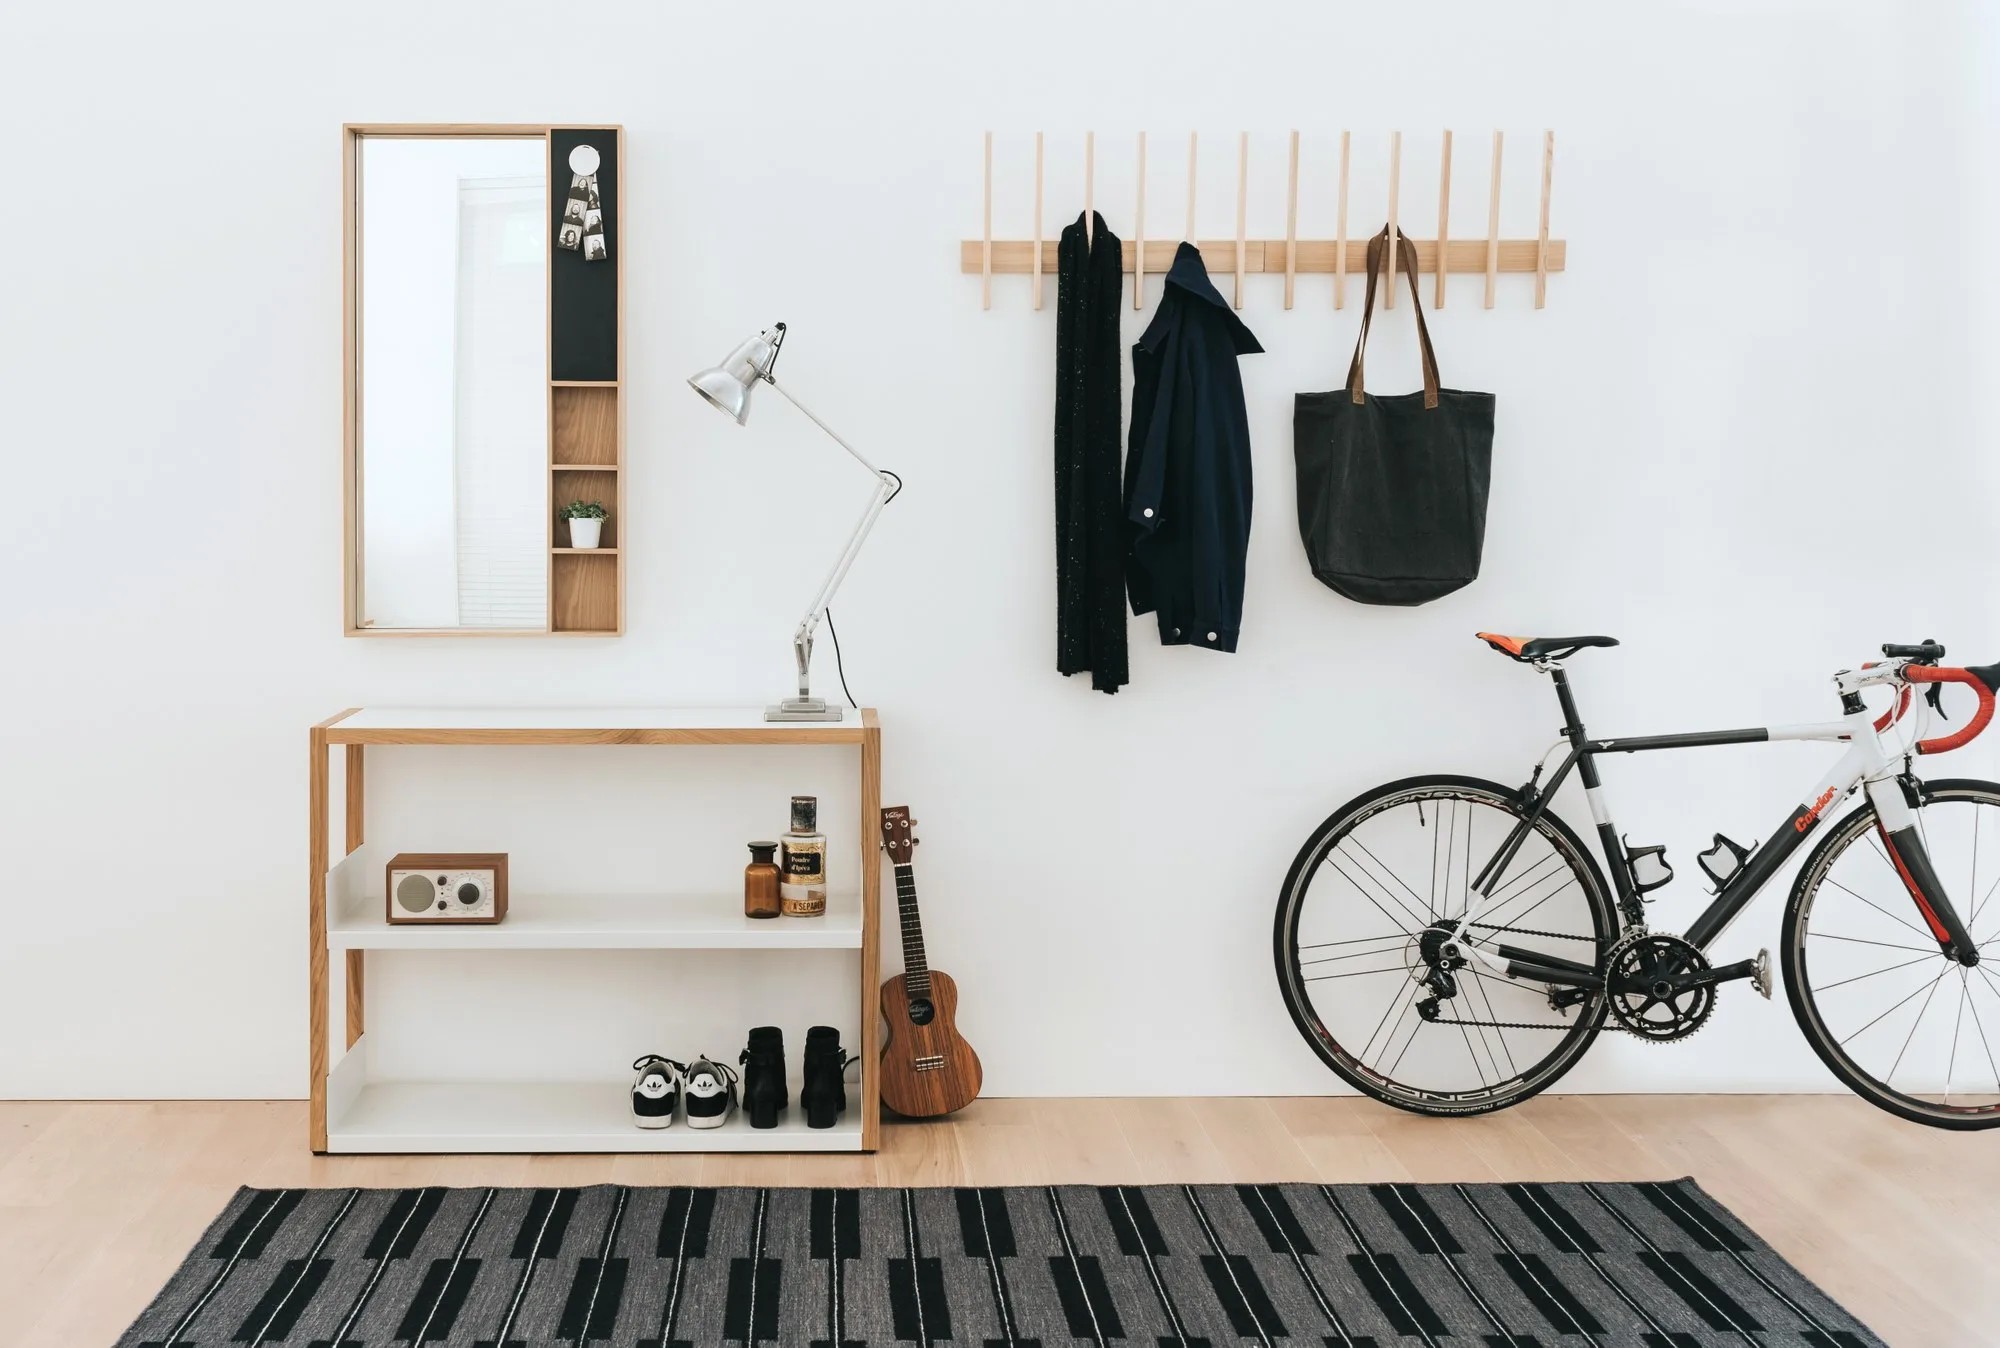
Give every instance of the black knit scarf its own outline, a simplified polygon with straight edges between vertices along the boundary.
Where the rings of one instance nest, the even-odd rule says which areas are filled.
[[[1122,244],[1096,215],[1089,241],[1082,215],[1060,235],[1057,308],[1057,378],[1054,443],[1058,610],[1058,669],[1064,676],[1089,670],[1094,689],[1113,694],[1129,680],[1124,592],[1124,546],[1120,463],[1122,364],[1119,331],[1122,284]]]

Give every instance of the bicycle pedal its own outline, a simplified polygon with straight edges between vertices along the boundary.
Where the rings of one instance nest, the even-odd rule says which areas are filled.
[[[1754,960],[1754,970],[1751,976],[1753,987],[1766,1001],[1771,1000],[1773,984],[1769,953],[1768,949],[1761,949]]]

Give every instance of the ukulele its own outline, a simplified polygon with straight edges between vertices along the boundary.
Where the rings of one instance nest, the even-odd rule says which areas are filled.
[[[884,982],[880,1002],[889,1032],[882,1051],[879,1081],[881,1099],[899,1114],[922,1119],[959,1110],[979,1095],[983,1072],[976,1053],[958,1033],[954,1021],[958,993],[950,976],[927,967],[911,856],[916,843],[908,806],[895,806],[881,810],[882,842],[895,871],[906,971]]]

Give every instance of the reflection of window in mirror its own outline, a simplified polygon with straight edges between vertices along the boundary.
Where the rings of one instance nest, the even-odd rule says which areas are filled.
[[[358,625],[373,629],[462,629],[547,630],[549,609],[547,144],[543,138],[366,136],[357,144],[357,276],[358,342],[355,576]]]

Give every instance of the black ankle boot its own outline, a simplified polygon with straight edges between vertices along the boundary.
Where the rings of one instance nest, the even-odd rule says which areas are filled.
[[[746,1047],[739,1059],[743,1066],[742,1083],[742,1105],[753,1128],[770,1129],[777,1125],[779,1114],[787,1107],[788,1099],[782,1030],[778,1027],[765,1026],[751,1028]]]
[[[804,1053],[801,1103],[806,1113],[808,1126],[817,1129],[832,1128],[846,1107],[844,1072],[850,1060],[840,1046],[838,1029],[828,1026],[815,1026],[808,1029]]]

